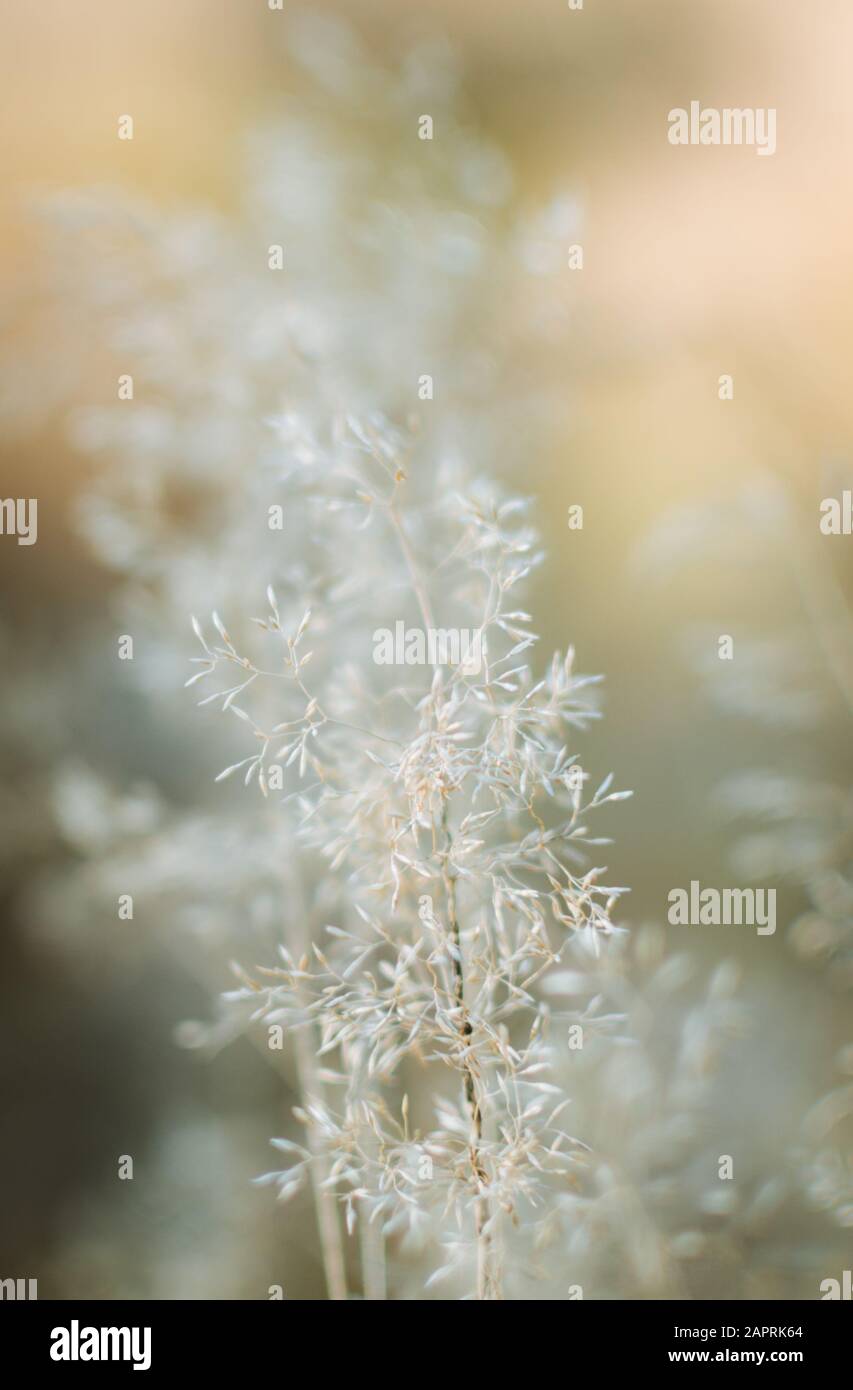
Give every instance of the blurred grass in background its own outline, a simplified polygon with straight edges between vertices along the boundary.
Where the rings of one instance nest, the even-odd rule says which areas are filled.
[[[581,204],[585,269],[576,279],[576,330],[563,362],[568,425],[510,484],[534,495],[549,554],[531,602],[546,649],[573,641],[582,669],[606,673],[606,719],[587,743],[590,763],[637,793],[613,822],[612,877],[631,886],[630,918],[662,920],[671,886],[728,882],[729,828],[714,815],[708,796],[722,773],[779,757],[778,742],[714,711],[682,656],[681,632],[699,626],[736,636],[778,626],[793,596],[761,563],[716,564],[710,558],[660,584],[638,580],[631,558],[639,541],[672,505],[725,496],[756,468],[773,471],[816,513],[829,468],[851,455],[853,396],[847,388],[853,318],[853,190],[846,178],[853,140],[853,96],[847,79],[853,12],[842,0],[826,0],[817,10],[790,0],[595,3],[576,13],[557,1],[362,0],[324,7],[351,20],[382,59],[392,64],[414,36],[449,35],[460,54],[469,119],[503,145],[512,159],[522,204],[568,190]],[[266,1166],[266,1140],[291,1102],[244,1043],[204,1068],[172,1046],[173,1025],[204,1008],[199,990],[129,932],[106,958],[88,942],[71,969],[56,970],[27,908],[32,877],[60,854],[34,809],[4,796],[3,1091],[1,1274],[41,1275],[41,1296],[262,1296],[271,1281],[309,1297],[322,1290],[304,1211],[286,1239],[247,1180]],[[265,4],[199,0],[5,2],[2,17],[0,141],[7,151],[0,214],[0,241],[12,304],[4,332],[23,347],[38,328],[14,293],[34,265],[26,202],[43,190],[99,184],[130,188],[169,208],[196,201],[232,210],[247,131],[288,102],[289,61]],[[41,720],[39,776],[70,742],[119,781],[205,776],[200,747],[156,747],[143,707],[129,709],[110,660],[57,710],[39,682],[104,614],[110,583],[73,535],[68,512],[87,471],[56,421],[31,433],[8,429],[0,444],[4,494],[39,497],[40,543],[30,550],[0,546],[5,687],[4,779],[14,787],[24,756],[14,719]],[[777,107],[778,154],[766,160],[747,149],[675,150],[666,143],[666,112],[695,98],[709,104]],[[767,981],[769,1017],[813,1010],[816,986],[788,954],[781,929],[772,940],[726,937]],[[158,1204],[115,1189],[112,1149],[156,1170]],[[787,1079],[792,1096],[806,1090],[834,1038],[804,1037],[803,1075]],[[97,342],[80,343],[84,400],[105,399]],[[829,728],[814,750],[850,775],[849,741]],[[114,123],[124,111],[134,114],[135,142],[117,142]],[[780,928],[802,905],[793,889],[780,895]],[[718,401],[717,377],[734,375],[734,402]],[[584,531],[567,530],[567,507],[582,503]],[[691,945],[713,957],[722,947],[706,934]],[[29,381],[35,397],[52,390],[50,378]],[[840,558],[839,579],[850,593],[851,564]]]

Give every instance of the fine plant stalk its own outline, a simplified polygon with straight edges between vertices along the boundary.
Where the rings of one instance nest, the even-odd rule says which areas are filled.
[[[472,1026],[465,1005],[465,969],[456,893],[456,878],[447,867],[452,840],[447,821],[447,803],[445,799],[442,821],[445,838],[445,858],[443,875],[449,926],[453,943],[454,995],[460,1014],[460,1030],[465,1048],[469,1046],[472,1035]],[[475,1205],[475,1226],[477,1242],[477,1298],[483,1300],[500,1298],[489,1224],[490,1211],[488,1199],[480,1194]],[[463,1079],[465,1098],[471,1121],[470,1158],[475,1181],[481,1190],[488,1185],[488,1176],[484,1168],[481,1155],[483,1135],[483,1111],[476,1075],[469,1061],[463,1065]]]
[[[338,1212],[337,1198],[332,1190],[324,1187],[331,1166],[312,1131],[308,1137],[308,1143],[315,1160],[311,1167],[312,1189],[325,1277],[329,1298],[333,1301],[346,1301],[348,1296],[342,1232]],[[314,1030],[296,1029],[296,1062],[300,1094],[307,1099],[321,1099],[321,1084],[317,1075]]]
[[[309,1131],[308,1144],[314,1157],[311,1167],[311,1186],[327,1292],[331,1301],[346,1301],[348,1295],[343,1237],[336,1195],[326,1184],[331,1165],[314,1132]],[[323,1083],[318,1075],[315,1026],[312,1021],[307,1026],[295,1029],[295,1055],[298,1089],[302,1102],[317,1100],[325,1104]],[[290,865],[286,871],[288,901],[294,906],[301,933],[307,937],[307,910],[297,871]]]
[[[445,862],[442,873],[447,909],[447,922],[453,942],[453,992],[460,1019],[460,1031],[465,1049],[470,1048],[472,1032],[470,1018],[465,1007],[465,965],[456,897],[456,876],[447,869],[453,842],[447,817],[447,801],[446,797],[442,807],[442,829],[445,834]],[[487,1301],[499,1297],[492,1236],[489,1229],[489,1199],[479,1194],[474,1209],[474,1226],[477,1233],[477,1297]],[[483,1115],[477,1077],[468,1060],[463,1067],[465,1101],[471,1120],[471,1169],[479,1190],[488,1187],[489,1179],[482,1162]],[[399,513],[391,502],[388,511],[407,568],[425,627],[434,628],[431,602]]]
[[[448,923],[455,950],[453,955],[454,995],[460,1018],[459,1026],[464,1048],[468,1048],[472,1034],[472,1026],[465,1007],[465,970],[456,894],[456,878],[448,869],[452,838],[448,822],[448,807],[446,796],[442,808],[442,828],[445,840],[445,854],[442,874],[448,915]],[[477,1297],[482,1300],[499,1298],[489,1222],[489,1203],[486,1197],[478,1196],[475,1206],[475,1225],[477,1244]],[[466,1104],[471,1119],[470,1159],[475,1182],[480,1190],[488,1186],[488,1176],[482,1164],[483,1115],[476,1075],[469,1061],[463,1065],[463,1081]],[[392,502],[387,509],[401,548],[425,626],[428,630],[434,627],[431,603],[400,516]]]
[[[359,1237],[364,1299],[368,1301],[385,1301],[387,1297],[387,1277],[385,1247],[385,1239],[381,1230],[375,1222],[360,1222]]]

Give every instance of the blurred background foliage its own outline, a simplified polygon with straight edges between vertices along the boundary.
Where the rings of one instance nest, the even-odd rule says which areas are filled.
[[[631,885],[630,922],[662,922],[672,886],[731,883],[732,828],[712,794],[723,776],[755,763],[851,778],[846,711],[824,706],[818,727],[785,734],[746,722],[710,702],[684,647],[687,633],[706,655],[724,631],[746,650],[755,635],[785,629],[797,595],[762,543],[695,549],[692,563],[650,577],[636,550],[673,507],[713,503],[717,539],[725,542],[740,485],[759,471],[782,483],[805,527],[816,526],[818,502],[844,478],[853,440],[853,396],[848,387],[853,299],[851,156],[853,105],[848,69],[853,13],[845,1],[741,0],[589,0],[581,13],[555,0],[343,0],[310,8],[350,20],[376,58],[393,67],[415,39],[450,37],[461,67],[465,121],[508,153],[519,205],[531,211],[559,194],[577,200],[586,263],[571,281],[571,331],[552,346],[551,376],[565,383],[563,406],[533,457],[514,440],[506,483],[533,496],[549,557],[530,598],[545,650],[573,641],[583,670],[606,673],[605,719],[586,741],[584,759],[637,793],[612,821],[611,879]],[[292,60],[263,1],[6,1],[2,15],[0,140],[7,152],[0,210],[5,287],[3,335],[17,369],[7,377],[0,457],[4,494],[40,498],[38,545],[0,545],[3,681],[2,1117],[0,1275],[39,1278],[41,1296],[263,1297],[271,1282],[300,1297],[323,1294],[307,1205],[270,1221],[268,1196],[249,1187],[294,1100],[243,1041],[206,1066],[174,1044],[177,1023],[207,1013],[206,991],[136,923],[95,925],[55,954],[55,918],[41,920],[43,881],[59,903],[70,851],[42,801],[70,752],[126,792],[146,784],[188,806],[211,775],[204,727],[185,720],[171,743],[160,738],[163,694],[132,690],[103,642],[114,577],[94,559],[73,528],[73,508],[92,464],[70,447],[63,414],[45,409],[55,396],[91,406],[113,399],[114,376],[96,336],[36,357],[50,319],[19,289],[43,268],[28,209],[35,196],[63,188],[118,187],[170,211],[200,202],[228,216],[236,208],[247,135],[287,108],[296,83]],[[824,1008],[824,982],[791,952],[784,929],[806,906],[800,886],[780,883],[777,936],[701,933],[688,944],[712,964],[724,950],[744,959],[761,1025],[755,1076],[737,1120],[771,1136],[824,1085],[847,1028],[840,1004]],[[771,160],[740,149],[675,150],[665,142],[667,110],[696,98],[708,104],[777,107],[778,151]],[[844,541],[830,555],[834,577],[849,596],[853,574]],[[129,1152],[147,1182],[115,1183],[116,1161]],[[115,121],[132,112],[138,133],[132,145],[115,140]],[[717,378],[734,375],[734,401],[718,401]],[[584,531],[567,530],[567,508],[584,506]],[[774,526],[769,504],[754,529]]]

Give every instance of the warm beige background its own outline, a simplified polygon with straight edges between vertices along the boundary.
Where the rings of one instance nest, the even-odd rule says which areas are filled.
[[[757,753],[754,733],[713,713],[681,660],[677,638],[686,623],[705,621],[735,633],[775,623],[792,600],[772,577],[706,565],[659,588],[639,582],[628,563],[634,545],[669,505],[722,492],[757,465],[792,481],[805,505],[816,505],[827,465],[848,460],[853,442],[853,393],[849,387],[853,309],[853,83],[853,9],[847,0],[589,0],[579,14],[555,0],[344,0],[338,6],[391,62],[410,36],[444,29],[462,50],[472,119],[505,145],[516,163],[522,198],[531,202],[567,187],[584,202],[585,269],[578,281],[577,333],[564,365],[571,424],[546,457],[534,460],[521,486],[536,491],[552,560],[533,603],[547,612],[546,643],[576,642],[584,668],[607,672],[608,720],[594,735],[594,755],[638,794],[615,822],[614,877],[633,886],[635,916],[660,916],[668,888],[693,876],[721,880],[728,833],[707,808],[716,778]],[[228,209],[236,197],[242,136],[255,120],[287,99],[287,64],[263,0],[4,0],[0,14],[0,145],[4,149],[0,234],[7,288],[13,295],[35,266],[24,205],[29,194],[64,186],[119,183],[171,205],[198,199]],[[278,1104],[250,1060],[226,1061],[210,1080],[171,1054],[167,1028],[190,1007],[178,983],[150,1014],[137,1003],[125,1044],[110,1043],[119,1005],[76,983],[56,1037],[49,966],[27,946],[27,928],[10,890],[13,929],[8,941],[12,1052],[32,1057],[44,1028],[53,1041],[22,1086],[11,1072],[29,1145],[9,1162],[8,1182],[25,1193],[11,1217],[5,1250],[52,1250],[99,1182],[96,1143],[76,1142],[56,1186],[50,1134],[68,1089],[86,1112],[126,1115],[135,1135],[187,1096],[216,1114]],[[43,542],[31,553],[0,551],[4,619],[26,647],[39,630],[48,644],[65,639],[101,605],[105,581],[45,504]],[[667,110],[695,99],[712,106],[776,106],[778,153],[765,159],[749,149],[673,149],[666,141]],[[52,425],[0,442],[4,494],[39,495],[62,518],[84,468]],[[740,943],[771,974],[798,979],[780,932],[772,944]],[[839,775],[850,761],[843,726],[825,740]],[[586,506],[587,529],[573,538],[565,530],[566,507],[577,500]],[[131,111],[138,135],[130,146],[115,140],[116,118]],[[735,375],[735,402],[717,401],[717,377]],[[16,307],[6,328],[27,337],[26,311]],[[50,1058],[71,1046],[58,1078]],[[97,1077],[105,1046],[115,1068]]]

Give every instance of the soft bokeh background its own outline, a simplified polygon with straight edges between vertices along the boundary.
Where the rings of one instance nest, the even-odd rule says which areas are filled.
[[[634,564],[635,547],[673,505],[727,497],[757,468],[783,478],[810,518],[851,454],[853,423],[849,373],[853,316],[853,93],[849,81],[853,12],[845,0],[806,6],[794,0],[589,1],[580,13],[555,0],[360,0],[311,7],[347,17],[390,64],[416,36],[449,35],[462,58],[469,120],[506,148],[523,204],[568,189],[583,207],[584,271],[575,277],[575,334],[562,362],[568,421],[510,482],[534,495],[550,558],[531,601],[547,647],[574,641],[583,669],[607,673],[606,719],[591,739],[590,761],[637,791],[614,825],[613,877],[632,887],[631,920],[662,920],[669,889],[689,882],[728,884],[731,832],[709,795],[722,775],[755,760],[787,767],[822,756],[840,781],[850,777],[850,746],[843,721],[788,747],[712,707],[683,652],[685,630],[742,635],[779,627],[796,599],[755,551],[651,579]],[[289,1225],[247,1181],[267,1166],[266,1143],[293,1100],[244,1042],[205,1065],[174,1046],[175,1024],[206,1009],[199,982],[128,927],[119,945],[91,938],[56,955],[32,890],[47,870],[61,883],[63,852],[41,810],[40,794],[69,748],[128,787],[145,780],[187,790],[206,771],[202,741],[163,748],[149,734],[156,720],[106,660],[68,691],[61,677],[106,611],[111,581],[75,537],[69,510],[90,465],[70,450],[60,413],[42,413],[69,370],[62,354],[31,367],[27,347],[42,328],[17,289],[40,269],[27,209],[33,195],[59,188],[118,184],[169,208],[196,201],[231,210],[246,132],[289,100],[290,61],[263,0],[5,1],[0,18],[1,142],[6,152],[0,218],[6,297],[4,338],[21,345],[15,418],[0,442],[3,495],[39,497],[39,544],[0,543],[4,685],[2,1068],[0,1276],[39,1277],[41,1296],[260,1297],[273,1281],[304,1297],[322,1292],[307,1212]],[[801,1073],[781,1078],[762,1124],[814,1089],[844,1035],[844,1016],[820,1011],[818,983],[790,954],[781,929],[773,939],[728,938],[764,992],[768,1026],[801,1029]],[[778,108],[778,153],[765,159],[750,149],[673,149],[666,141],[666,113],[697,98],[705,104]],[[81,341],[73,370],[81,404],[104,398],[97,341]],[[114,1155],[132,1153],[147,1182],[116,1184]],[[122,111],[134,114],[137,139],[117,142],[114,124]],[[781,925],[803,907],[796,888],[780,894]],[[579,501],[586,511],[582,534],[566,530],[567,507]],[[734,375],[735,401],[718,401],[717,378]],[[852,566],[838,550],[837,576],[849,593]],[[721,949],[712,935],[696,944],[710,958]]]

